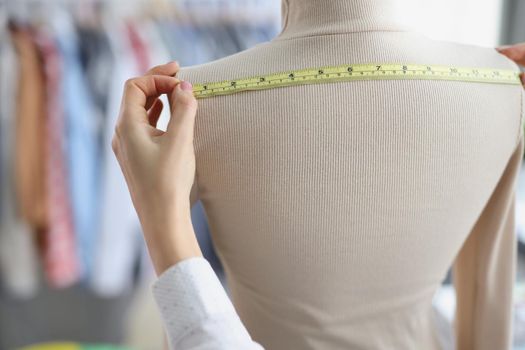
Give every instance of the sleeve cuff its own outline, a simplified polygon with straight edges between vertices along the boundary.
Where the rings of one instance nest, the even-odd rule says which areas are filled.
[[[193,257],[181,261],[164,271],[152,284],[152,291],[160,313],[171,339],[176,342],[188,331],[200,324],[205,320],[221,314],[236,314],[233,306],[220,281],[208,261],[202,257]]]

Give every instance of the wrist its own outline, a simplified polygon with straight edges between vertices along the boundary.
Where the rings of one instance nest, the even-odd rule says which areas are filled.
[[[171,266],[187,258],[203,256],[190,220],[190,223],[179,223],[176,227],[168,228],[162,232],[158,231],[153,234],[144,234],[148,250],[156,272],[159,275]]]
[[[194,257],[201,257],[203,256],[197,241],[194,236],[194,239],[187,240],[185,239],[180,239],[175,242],[165,243],[166,244],[152,245],[148,246],[148,250],[150,254],[155,271],[157,276],[160,276],[161,274],[172,266],[186,259]]]
[[[145,236],[160,237],[165,236],[169,232],[171,233],[186,232],[190,226],[192,229],[191,212],[190,204],[180,201],[174,201],[168,204],[157,201],[143,201],[141,210],[136,210]]]
[[[141,223],[145,241],[157,275],[161,273],[171,266],[186,258],[202,256],[202,253],[195,235],[191,218],[191,210],[188,202],[181,202],[173,203],[170,207],[166,206],[159,208],[148,207],[145,212],[144,209],[139,216]]]

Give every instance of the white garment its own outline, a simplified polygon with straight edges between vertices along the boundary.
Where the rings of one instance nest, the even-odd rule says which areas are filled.
[[[101,214],[101,229],[96,249],[97,256],[92,277],[92,287],[101,296],[116,296],[131,288],[133,281],[133,266],[138,256],[142,242],[142,238],[140,234],[140,225],[123,175],[117,160],[111,149],[111,141],[119,110],[124,84],[127,79],[141,74],[133,57],[128,37],[125,32],[124,23],[115,20],[107,24],[107,31],[114,57],[118,57],[118,64],[115,65],[109,91],[108,106],[104,140],[103,156],[104,154]]]
[[[208,261],[201,257],[193,257],[181,261],[164,271],[152,285],[153,294],[157,304],[168,336],[170,349],[185,350],[225,349],[260,350],[264,349],[261,345],[252,340],[237,314],[230,300]]]

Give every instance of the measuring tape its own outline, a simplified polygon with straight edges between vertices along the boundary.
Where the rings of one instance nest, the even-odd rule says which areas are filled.
[[[193,93],[196,98],[203,98],[221,95],[227,95],[243,91],[258,90],[297,85],[362,80],[415,79],[441,80],[521,85],[520,71],[488,68],[474,68],[437,65],[405,64],[394,63],[394,64],[373,63],[369,64],[353,64],[312,68],[270,74],[237,79],[199,84],[193,84]]]

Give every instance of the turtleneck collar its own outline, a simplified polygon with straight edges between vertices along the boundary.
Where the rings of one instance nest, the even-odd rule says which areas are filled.
[[[282,32],[273,40],[280,40],[310,36],[368,31],[416,31],[415,25],[401,19],[398,11],[402,10],[402,0],[281,0],[281,14]]]

